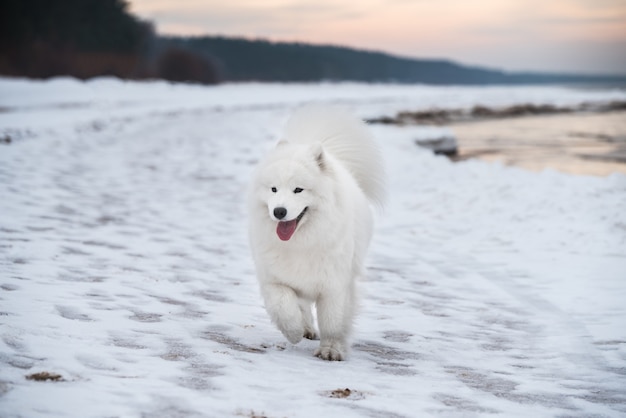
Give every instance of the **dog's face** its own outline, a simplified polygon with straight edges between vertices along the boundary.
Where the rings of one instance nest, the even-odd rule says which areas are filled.
[[[326,181],[322,163],[322,151],[320,146],[306,146],[282,143],[281,142],[260,168],[256,194],[266,208],[268,220],[276,224],[276,234],[283,241],[287,241],[308,223],[315,214],[317,206],[324,197],[323,192]]]

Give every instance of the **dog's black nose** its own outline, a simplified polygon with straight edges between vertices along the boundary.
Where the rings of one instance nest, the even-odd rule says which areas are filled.
[[[287,212],[287,211],[285,208],[281,207],[276,207],[273,212],[274,216],[278,219],[282,219],[286,216]]]

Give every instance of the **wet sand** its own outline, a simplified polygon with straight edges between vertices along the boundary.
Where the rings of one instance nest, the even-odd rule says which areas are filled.
[[[604,176],[617,172],[626,174],[626,110],[604,113],[584,113],[522,117],[494,120],[457,123],[450,126],[454,133],[458,142],[458,155],[453,159],[458,160],[478,158],[488,161],[498,161],[506,165],[516,166],[535,171],[542,171],[548,168],[573,174]]]

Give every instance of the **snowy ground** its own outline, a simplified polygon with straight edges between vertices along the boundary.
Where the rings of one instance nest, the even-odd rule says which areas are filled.
[[[0,140],[11,138],[10,144],[0,144],[0,417],[246,417],[585,416],[625,416],[626,404],[626,175],[601,178],[565,175],[550,171],[539,174],[475,161],[454,164],[413,145],[416,128],[372,127],[388,162],[390,202],[377,224],[351,355],[347,362],[324,362],[312,356],[315,341],[289,345],[268,320],[261,302],[246,241],[244,194],[254,162],[272,145],[292,107],[311,100],[344,104],[363,117],[380,116],[404,109],[523,103],[575,103],[626,98],[620,91],[577,91],[554,88],[464,88],[346,85],[226,85],[212,88],[158,83],[127,83],[106,79],[85,83],[64,79],[42,82],[0,79]],[[62,381],[33,382],[25,377],[42,371],[62,375]]]

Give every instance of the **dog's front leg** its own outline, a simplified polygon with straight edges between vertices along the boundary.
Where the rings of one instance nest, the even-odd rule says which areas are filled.
[[[278,284],[266,284],[261,287],[261,291],[264,299],[266,309],[272,321],[292,344],[298,343],[303,337],[305,333],[302,314],[297,295],[291,287]]]
[[[304,334],[304,338],[312,340],[317,340],[320,338],[315,330],[313,316],[311,311],[312,305],[311,301],[301,298],[299,300],[303,320]]]
[[[317,309],[318,323],[320,331],[320,344],[319,348],[315,350],[314,355],[324,360],[337,361],[345,360],[348,350],[348,338],[352,328],[354,312],[355,297],[353,284],[346,289],[325,293],[317,300]]]

